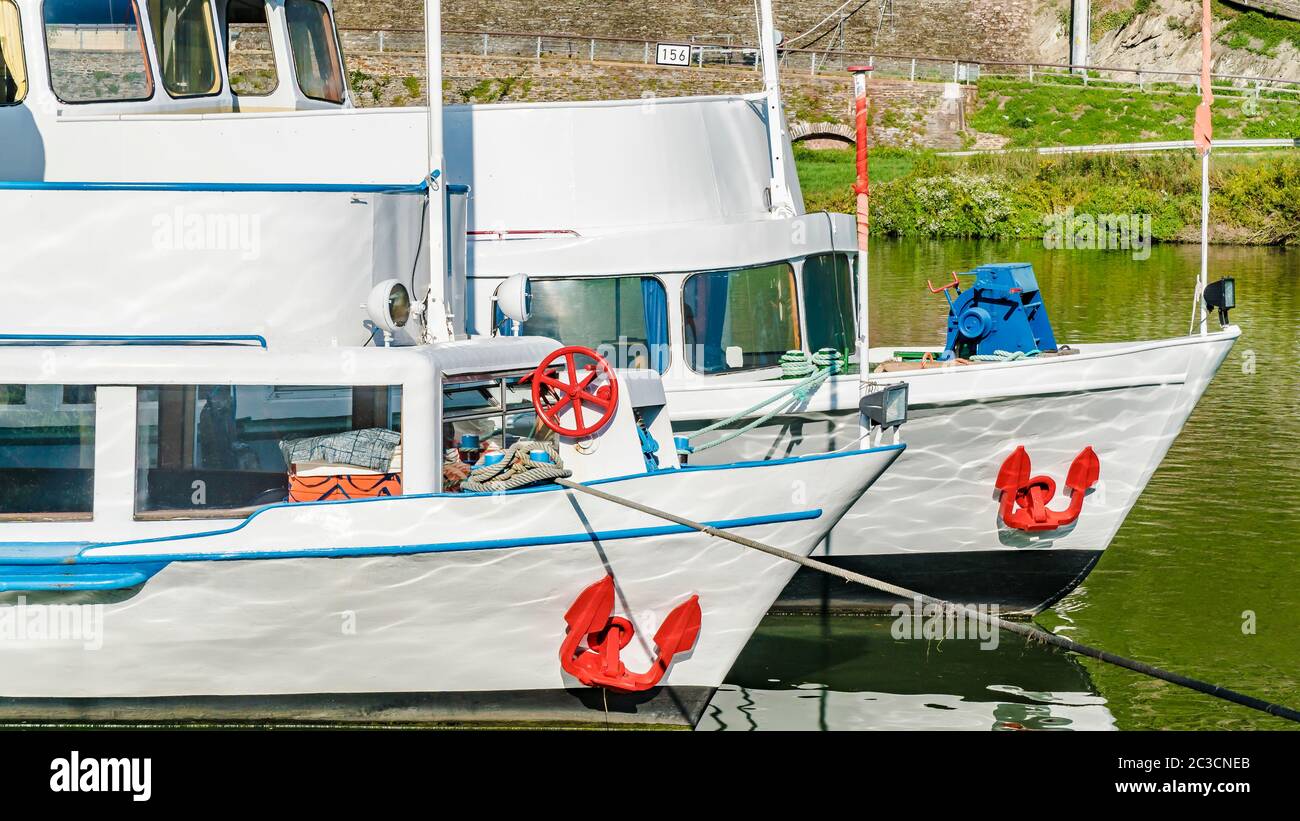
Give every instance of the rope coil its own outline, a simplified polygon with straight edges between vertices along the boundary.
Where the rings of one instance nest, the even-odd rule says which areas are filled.
[[[1016,361],[1036,357],[1042,353],[1038,348],[1027,352],[1017,351],[995,350],[993,354],[977,354],[970,357],[970,361],[981,362],[991,362]]]
[[[501,461],[492,465],[478,465],[473,468],[468,478],[460,485],[466,491],[483,493],[502,492],[572,476],[572,472],[565,469],[559,458],[556,446],[552,442],[520,441],[509,447]],[[533,460],[529,453],[534,450],[544,450],[550,455],[551,462]]]

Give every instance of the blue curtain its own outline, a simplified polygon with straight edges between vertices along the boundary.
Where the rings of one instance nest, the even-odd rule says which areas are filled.
[[[704,371],[711,373],[728,370],[723,343],[723,334],[726,318],[729,298],[730,272],[719,272],[703,275],[704,289],[703,312],[705,316]]]
[[[644,320],[651,367],[662,374],[666,370],[669,361],[667,303],[666,292],[662,284],[652,277],[641,277],[641,288],[643,302]]]

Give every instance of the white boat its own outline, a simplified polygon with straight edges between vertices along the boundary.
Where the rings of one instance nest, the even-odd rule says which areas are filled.
[[[49,386],[88,399],[73,419],[58,420],[15,403],[0,407],[0,450],[5,456],[0,495],[0,715],[7,720],[428,722],[692,725],[795,567],[789,562],[547,483],[504,492],[449,492],[440,455],[452,436],[475,430],[507,447],[527,431],[547,441],[527,389],[517,385],[558,347],[548,340],[528,337],[397,348],[277,352],[252,343],[0,345],[0,383],[34,394]],[[666,447],[649,468],[643,439],[672,440],[662,387],[654,373],[620,371],[608,411],[587,404],[609,420],[597,433],[579,438],[550,434],[560,464],[586,485],[806,554],[902,449],[901,443],[720,468],[682,468]],[[392,495],[339,498],[317,486],[358,481],[359,472],[336,465],[311,474],[284,436],[353,434],[370,426],[399,430],[400,465],[377,470]],[[613,623],[630,642],[620,653],[596,641]],[[268,493],[284,500],[286,482],[322,501],[267,503]],[[297,400],[291,413],[257,400],[269,389]],[[591,586],[604,595],[583,617],[575,604]],[[560,364],[563,382],[575,384],[583,374]],[[576,423],[571,407],[554,415],[569,427]]]
[[[291,20],[272,2],[265,17],[283,97],[274,107],[251,95],[230,94],[229,37],[212,40],[213,65],[222,82],[206,110],[166,92],[154,19],[136,14],[141,68],[153,74],[150,99],[69,102],[45,81],[50,65],[39,4],[20,2],[27,82],[17,104],[0,108],[0,131],[19,149],[0,156],[0,216],[10,231],[0,261],[9,289],[0,328],[22,338],[132,333],[157,337],[201,334],[257,336],[277,348],[360,344],[381,335],[360,307],[376,283],[400,278],[415,297],[428,293],[435,336],[453,338],[510,333],[496,308],[497,295],[518,273],[530,276],[535,306],[522,331],[602,348],[618,365],[662,370],[675,421],[687,434],[734,417],[787,389],[777,363],[787,349],[843,351],[850,365],[805,397],[722,446],[690,456],[696,464],[817,452],[855,439],[862,388],[896,349],[925,350],[912,341],[868,348],[854,295],[862,290],[853,217],[804,213],[781,118],[774,71],[762,95],[588,103],[451,107],[435,118],[425,109],[351,109],[345,90],[330,103],[292,90],[337,86],[342,64],[330,57],[330,36],[315,37],[324,59],[295,60]],[[1117,344],[1067,340],[1076,355],[888,373],[911,386],[912,448],[899,470],[864,498],[818,551],[831,561],[935,595],[1035,612],[1071,590],[1100,558],[1239,334],[1231,325],[1218,332]],[[1076,522],[1045,533],[1007,528],[996,483],[1000,467],[1022,446],[1033,464],[1063,482],[1073,459],[1091,447],[1100,469]],[[878,607],[876,600],[839,601],[816,584],[790,590],[794,606]],[[67,225],[77,243],[32,242],[50,224]],[[429,256],[447,258],[445,279],[425,274]],[[229,146],[294,145],[293,151],[230,151]],[[713,294],[726,309],[712,319],[704,307]],[[398,330],[399,345],[418,341]]]

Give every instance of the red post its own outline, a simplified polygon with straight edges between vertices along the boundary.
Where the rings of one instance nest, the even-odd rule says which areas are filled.
[[[868,280],[867,273],[869,230],[869,149],[867,80],[869,72],[874,69],[870,66],[853,66],[848,69],[853,74],[855,103],[856,179],[853,189],[856,195],[858,255],[859,329],[862,370],[864,374],[868,372],[869,324],[867,289]]]

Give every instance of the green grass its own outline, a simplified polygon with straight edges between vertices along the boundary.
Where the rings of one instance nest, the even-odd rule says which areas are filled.
[[[995,79],[980,80],[980,105],[967,121],[974,130],[1010,137],[1010,147],[1061,145],[1082,145],[1153,140],[1190,139],[1195,109],[1201,98],[1195,93],[1141,92],[1127,89],[1070,87],[1054,84]],[[1265,98],[1257,101],[1219,95],[1214,106],[1214,130],[1218,137],[1281,138],[1300,138],[1300,103]]]
[[[1243,49],[1268,57],[1275,57],[1278,46],[1285,42],[1291,43],[1294,48],[1300,49],[1300,22],[1267,16],[1258,12],[1251,11],[1233,15],[1229,23],[1220,31],[1218,39],[1231,47]]]
[[[1190,241],[1199,231],[1199,163],[1191,152],[1169,152],[1151,155],[1109,154],[1044,157],[1028,152],[953,158],[899,150],[872,155],[872,232],[902,236],[1004,238],[1041,236],[1044,216],[1071,209],[1080,214],[1150,214],[1153,237],[1159,241]],[[1300,244],[1300,154],[1289,152],[1218,155],[1213,164],[1211,213],[1216,241],[1254,244]],[[852,213],[856,204],[850,187],[855,176],[853,151],[795,152],[807,210]]]
[[[854,148],[816,150],[795,146],[795,158],[806,203],[810,211],[840,210],[839,200],[846,196],[856,179],[856,153]],[[927,153],[888,148],[871,150],[870,159],[871,183],[875,184],[900,177],[910,173],[920,158],[931,156]]]

